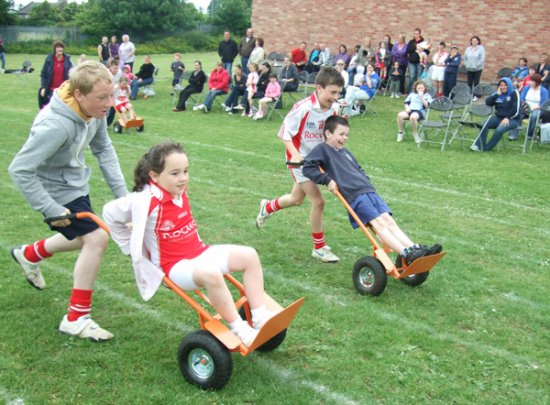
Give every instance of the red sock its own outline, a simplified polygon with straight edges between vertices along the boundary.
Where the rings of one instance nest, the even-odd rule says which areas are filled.
[[[24,252],[24,256],[29,262],[36,263],[44,259],[52,256],[52,254],[46,251],[45,246],[45,239],[36,242],[30,245],[27,245]]]
[[[266,212],[269,214],[276,212],[279,210],[281,210],[281,206],[279,204],[279,199],[277,198],[278,199],[270,200],[266,205]]]
[[[325,246],[326,245],[323,231],[322,231],[318,233],[312,233],[313,240],[315,249],[319,249]]]
[[[91,309],[92,294],[93,290],[82,290],[73,288],[71,297],[68,316],[68,320],[72,322],[77,320],[82,316],[90,313]]]

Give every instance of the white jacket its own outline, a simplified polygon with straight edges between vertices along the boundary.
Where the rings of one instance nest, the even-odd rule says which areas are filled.
[[[154,187],[147,185],[143,191],[130,193],[126,196],[110,202],[103,207],[103,218],[109,227],[113,239],[125,255],[130,255],[138,288],[143,300],[147,301],[156,293],[165,275],[163,271],[151,262],[144,245],[144,238],[150,203],[152,194],[159,190]],[[132,223],[132,230],[127,226]]]

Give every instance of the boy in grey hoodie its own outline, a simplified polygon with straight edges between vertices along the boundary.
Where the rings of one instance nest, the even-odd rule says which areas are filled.
[[[112,75],[103,65],[95,61],[86,61],[71,70],[68,81],[64,82],[55,92],[50,103],[39,112],[32,125],[29,137],[10,165],[9,172],[14,182],[32,207],[47,217],[61,216],[66,214],[92,210],[89,195],[90,168],[85,165],[84,151],[88,146],[97,159],[102,173],[114,196],[118,198],[128,193],[115,150],[107,133],[106,116],[112,103],[113,93]],[[52,222],[50,227],[58,233],[48,238],[37,241],[32,244],[15,247],[11,252],[30,285],[40,290],[46,287],[39,266],[40,261],[59,252],[81,250],[74,269],[74,279],[68,314],[63,317],[58,330],[68,334],[97,341],[111,339],[113,335],[96,324],[90,317],[92,290],[108,240],[108,234],[90,220],[73,220],[64,219]]]

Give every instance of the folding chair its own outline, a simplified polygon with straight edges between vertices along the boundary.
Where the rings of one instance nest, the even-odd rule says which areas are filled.
[[[468,108],[470,107],[472,100],[470,89],[467,84],[463,83],[459,83],[450,91],[449,97],[453,102],[453,109],[450,111],[444,112],[440,115],[442,120],[451,119],[451,127],[459,120],[464,118]]]
[[[268,107],[268,111],[266,117],[266,122],[270,119],[274,112],[278,114],[281,119],[284,119],[284,117],[280,110],[282,107],[282,98],[283,92],[279,97],[275,99],[271,102],[267,104]]]
[[[277,52],[271,51],[267,56],[267,60],[272,66],[277,60],[277,56],[278,56]]]
[[[458,124],[453,133],[449,142],[449,146],[454,140],[460,140],[463,148],[464,146],[464,141],[474,142],[488,117],[491,116],[493,109],[485,104],[471,104],[471,105],[466,112],[463,119],[458,120]],[[476,131],[476,136],[472,139],[462,132],[466,129],[472,129]]]
[[[489,96],[496,92],[496,85],[492,84],[481,83],[474,87],[472,91],[473,95],[479,97],[477,98],[485,97]]]
[[[448,114],[454,110],[453,101],[447,97],[438,97],[433,100],[426,114],[425,120],[419,122],[419,129],[420,141],[418,144],[418,148],[423,143],[433,143],[441,145],[441,151],[443,151],[447,143],[447,139],[451,123],[451,114]],[[442,141],[430,140],[428,134],[428,130],[435,130],[434,136],[438,136],[443,133]],[[439,120],[433,120],[433,114],[439,112],[440,114]],[[446,114],[446,118],[443,118],[443,114]]]
[[[156,94],[152,86],[154,85],[159,72],[159,68],[155,68],[153,75],[153,82],[149,84],[142,87],[142,93],[144,97],[148,97],[155,96]]]
[[[528,139],[527,135],[529,131],[531,123],[532,122],[528,121],[527,126],[527,130],[523,147],[523,154],[527,153],[528,149],[531,150],[535,141],[539,147],[543,147],[541,146],[548,143],[547,142],[543,143],[541,141],[541,135],[540,133],[541,129],[540,114],[536,121],[533,125],[534,125],[534,129],[533,133],[532,138]],[[542,114],[543,111],[550,112],[550,100],[548,100],[541,105],[540,110]],[[527,146],[529,143],[529,149]]]
[[[495,74],[494,81],[496,85],[500,79],[505,77],[509,77],[512,75],[513,71],[513,69],[506,67],[502,67],[504,68],[500,68]]]
[[[369,112],[376,116],[377,112],[374,106],[373,107],[373,103],[379,91],[379,88],[377,88],[374,94],[368,99],[361,99],[357,101],[359,101],[359,105],[363,105],[364,109],[361,115],[363,118]]]
[[[188,71],[184,71],[179,83],[174,87],[173,95],[172,106],[175,106],[178,102],[180,93],[185,87],[185,86],[181,84],[185,81],[183,80],[188,80],[192,73]]]

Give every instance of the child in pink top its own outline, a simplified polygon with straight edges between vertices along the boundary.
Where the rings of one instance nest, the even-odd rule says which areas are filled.
[[[281,87],[278,81],[277,74],[273,73],[270,76],[269,82],[266,88],[263,98],[259,100],[259,107],[258,111],[252,119],[256,120],[262,119],[265,115],[267,110],[267,104],[271,102],[277,102],[281,94]]]

